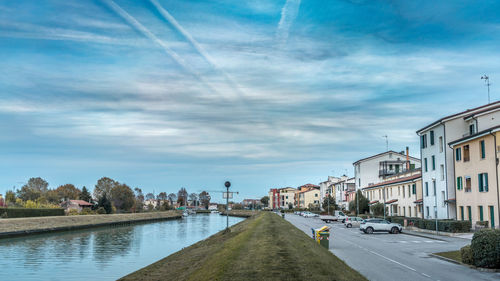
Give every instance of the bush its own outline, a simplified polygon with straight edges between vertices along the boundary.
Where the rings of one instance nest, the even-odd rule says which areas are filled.
[[[476,224],[476,226],[479,226],[481,228],[488,228],[489,224],[489,221],[477,221]]]
[[[94,212],[89,208],[83,208],[81,212],[80,211],[80,215],[87,215],[94,214]]]
[[[74,209],[70,209],[72,210],[69,210],[68,215],[72,216],[73,215],[79,215],[79,214],[78,210]]]
[[[461,257],[462,262],[468,264],[474,264],[472,252],[471,247],[471,245],[466,245],[460,249]]]
[[[474,234],[471,244],[472,254],[475,266],[479,267],[492,268],[500,268],[500,230],[496,229],[482,229]]]
[[[37,209],[21,208],[0,208],[0,216],[3,217],[12,218],[29,217],[52,216],[64,216],[65,214],[64,209],[60,208],[53,208],[43,209],[35,208]]]
[[[96,214],[106,214],[106,211],[104,207],[99,207],[96,212],[98,213]]]

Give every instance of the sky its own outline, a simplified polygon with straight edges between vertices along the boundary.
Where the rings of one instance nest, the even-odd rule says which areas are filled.
[[[93,188],[99,178],[106,176],[148,192],[176,192],[183,186],[190,192],[221,191],[226,180],[232,181],[232,189],[239,192],[234,201],[267,195],[268,189],[324,181],[330,175],[353,175],[352,162],[386,150],[384,134],[388,136],[389,150],[402,151],[408,145],[411,155],[419,157],[418,137],[415,131],[441,117],[487,103],[487,90],[481,76],[487,73],[491,82],[491,102],[500,98],[496,81],[500,74],[500,1],[463,1],[279,0],[213,1],[191,0],[82,0],[6,1],[0,1],[0,193],[22,185],[31,177],[43,177],[52,189],[66,183]],[[213,201],[219,201],[222,194],[212,193]]]

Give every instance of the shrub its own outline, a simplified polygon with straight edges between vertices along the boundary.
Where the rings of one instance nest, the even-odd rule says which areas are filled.
[[[94,214],[94,212],[89,208],[83,208],[81,212],[80,211],[80,215],[87,215]]]
[[[500,230],[496,229],[482,229],[474,234],[471,244],[472,253],[475,266],[479,267],[492,268],[500,268]]]
[[[462,262],[468,264],[474,264],[472,252],[471,247],[471,245],[466,245],[460,249],[461,257]]]
[[[0,208],[0,216],[10,218],[29,217],[52,216],[64,216],[65,214],[64,209],[60,208],[47,208],[49,209],[43,208],[45,209],[39,208],[34,209],[24,208]]]
[[[70,209],[72,210],[69,210],[68,215],[72,216],[73,215],[79,215],[79,214],[78,210],[74,209]]]
[[[106,214],[106,209],[105,211],[104,207],[99,207],[96,212],[98,213],[96,214]]]
[[[487,221],[477,221],[476,224],[476,226],[479,226],[484,228],[488,228],[489,224],[489,222]]]

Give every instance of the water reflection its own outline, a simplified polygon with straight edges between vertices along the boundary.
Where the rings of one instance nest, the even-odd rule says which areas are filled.
[[[98,280],[114,280],[154,262],[170,254],[207,237],[225,228],[225,217],[215,214],[199,214],[186,219],[128,226],[109,228],[102,228],[28,236],[19,238],[5,239],[0,239],[0,265],[1,275],[0,280],[81,280],[81,276],[98,276]],[[231,225],[242,220],[241,218],[230,218]]]

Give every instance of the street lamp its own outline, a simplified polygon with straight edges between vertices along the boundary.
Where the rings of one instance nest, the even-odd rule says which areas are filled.
[[[226,181],[225,184],[226,190],[227,188],[226,197],[226,221],[227,223],[226,230],[228,230],[229,218],[228,213],[229,215],[229,207],[228,203],[229,195],[229,188],[231,185],[232,184],[228,181]]]
[[[485,83],[488,89],[488,105],[490,102],[490,86],[491,84],[489,82],[489,76],[485,75],[481,76],[481,79],[486,81],[485,82]]]

